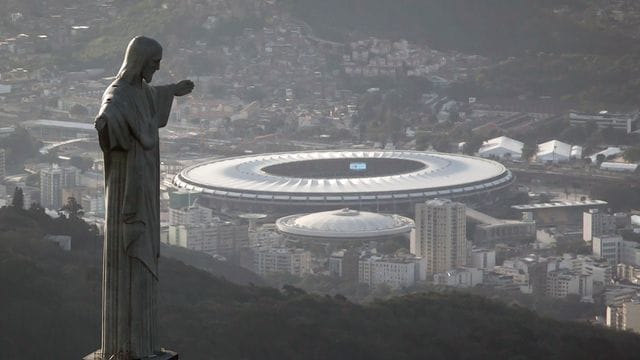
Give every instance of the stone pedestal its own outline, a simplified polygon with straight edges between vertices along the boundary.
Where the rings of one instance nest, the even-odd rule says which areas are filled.
[[[146,357],[137,359],[130,359],[133,360],[179,360],[179,356],[177,353],[167,350],[163,350],[163,352],[157,354],[150,357]],[[98,350],[82,358],[82,360],[111,360],[103,357],[101,350]],[[116,358],[112,360],[119,360],[121,359]]]

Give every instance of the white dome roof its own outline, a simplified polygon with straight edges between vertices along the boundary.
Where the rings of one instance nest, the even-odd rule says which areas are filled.
[[[283,233],[303,236],[331,238],[366,238],[399,234],[408,233],[415,224],[411,219],[397,215],[364,212],[348,209],[342,209],[331,211],[293,215],[281,218],[276,221],[277,228]]]

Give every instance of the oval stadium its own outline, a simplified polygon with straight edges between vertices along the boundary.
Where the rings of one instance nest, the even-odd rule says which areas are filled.
[[[393,150],[330,150],[261,154],[211,160],[184,169],[174,179],[174,184],[180,188],[203,193],[202,204],[219,211],[262,212],[275,216],[298,213],[346,208],[379,212],[384,211],[402,214],[411,214],[416,203],[435,198],[467,198],[471,201],[495,198],[499,191],[511,185],[514,180],[513,174],[499,162],[463,155],[432,152]]]

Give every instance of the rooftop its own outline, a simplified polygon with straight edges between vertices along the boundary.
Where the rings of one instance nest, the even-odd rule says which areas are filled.
[[[281,232],[288,234],[311,237],[334,238],[369,238],[407,233],[413,228],[414,224],[413,220],[397,215],[373,213],[353,210],[345,208],[345,209],[307,214],[300,214],[288,216],[281,218],[276,221],[276,225]]]

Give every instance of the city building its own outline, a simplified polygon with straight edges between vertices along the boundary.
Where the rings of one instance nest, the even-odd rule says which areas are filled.
[[[436,199],[415,205],[415,231],[411,240],[411,253],[426,260],[426,274],[429,278],[435,274],[461,267],[467,265],[468,247],[468,242],[466,238],[466,224],[465,205],[460,203],[442,199]]]
[[[501,136],[485,141],[478,151],[478,155],[485,158],[508,158],[516,160],[522,158],[522,149],[524,145],[523,143],[505,136]]]
[[[554,163],[563,162],[569,161],[572,157],[572,152],[577,154],[578,149],[573,147],[569,144],[556,140],[552,140],[538,145],[538,150],[536,154],[536,161],[538,162],[545,163],[550,162]],[[580,155],[583,150],[580,149]]]
[[[548,259],[548,270],[559,269],[568,269],[583,275],[589,275],[592,283],[593,294],[601,294],[612,282],[614,266],[608,263],[608,261],[588,255],[584,255],[564,254],[560,259],[556,258]]]
[[[359,279],[359,257],[356,250],[343,249],[338,251],[333,252],[329,258],[328,263],[329,267],[329,271],[332,276],[336,276],[351,282],[357,282]]]
[[[586,126],[590,124],[594,125],[601,129],[611,128],[621,130],[627,133],[635,132],[638,128],[639,116],[638,112],[630,113],[611,113],[607,111],[601,111],[597,113],[586,113],[574,111],[569,112],[569,121],[571,126]]]
[[[5,178],[6,174],[6,153],[5,149],[0,148],[0,182],[3,182]]]
[[[623,244],[623,240],[621,236],[609,234],[610,235],[606,235],[594,236],[592,239],[592,251],[594,256],[605,259],[612,265],[616,265],[621,262],[621,249]]]
[[[481,269],[469,267],[462,267],[442,273],[434,274],[433,279],[433,285],[441,285],[455,287],[472,287],[483,283],[483,272]]]
[[[600,169],[602,170],[620,172],[627,172],[632,173],[636,171],[639,165],[634,163],[609,162],[604,161],[600,165]]]
[[[624,302],[618,306],[607,306],[606,317],[606,325],[618,330],[629,331],[640,334],[640,300],[636,298]]]
[[[54,210],[60,209],[67,200],[62,198],[62,191],[64,188],[75,187],[79,182],[79,170],[74,167],[61,167],[56,164],[53,164],[46,168],[43,168],[40,172],[40,202],[43,207]]]
[[[199,225],[212,223],[215,219],[212,210],[198,205],[193,205],[189,207],[175,208],[169,206],[169,225]]]
[[[238,254],[240,250],[249,246],[248,226],[244,225],[239,225],[228,222],[218,220],[212,222],[201,224],[169,225],[167,240],[168,244],[182,247],[197,251],[201,251],[210,255],[221,255],[227,257]]]
[[[421,259],[416,257],[401,257],[373,255],[366,255],[361,257],[358,263],[358,279],[360,283],[365,283],[374,288],[381,284],[385,284],[394,289],[409,286],[420,280],[425,279],[421,277],[422,270],[421,267]]]
[[[260,247],[254,247],[246,249],[247,254],[244,261],[240,262],[242,266],[262,276],[275,273],[287,273],[296,276],[303,276],[311,273],[311,252],[302,249],[282,248]]]
[[[471,252],[470,262],[469,265],[475,268],[482,269],[488,271],[492,271],[495,266],[495,258],[496,254],[495,250],[483,249],[474,247]]]
[[[614,216],[608,214],[603,212],[598,209],[591,209],[588,211],[583,213],[583,241],[591,242],[595,236],[600,236],[604,234],[611,234],[615,231],[616,225]]]
[[[535,221],[536,225],[540,227],[551,226],[580,226],[583,222],[583,213],[591,209],[604,209],[609,204],[605,201],[601,200],[595,200],[573,201],[566,200],[564,201],[558,201],[547,203],[516,205],[511,206],[511,208],[521,211],[527,219]]]
[[[615,266],[615,278],[619,281],[623,281],[635,284],[640,284],[640,266],[634,265],[629,265],[621,263]]]
[[[490,248],[494,246],[498,243],[515,244],[527,243],[533,241],[536,236],[536,225],[535,221],[528,221],[508,220],[498,219],[467,207],[466,212],[467,219],[475,223],[473,234],[473,243],[477,245]]]
[[[592,301],[593,291],[591,276],[578,273],[568,269],[559,269],[547,273],[546,288],[546,295],[550,297],[563,298],[571,294],[578,295],[582,300]]]
[[[592,248],[594,256],[606,259],[613,267],[620,263],[627,265],[640,266],[640,243],[633,241],[626,241],[619,235],[602,235],[593,238]]]
[[[33,120],[25,121],[21,124],[38,140],[53,141],[71,140],[80,138],[95,139],[97,142],[97,133],[93,124],[67,121],[49,120]]]

